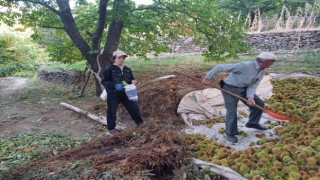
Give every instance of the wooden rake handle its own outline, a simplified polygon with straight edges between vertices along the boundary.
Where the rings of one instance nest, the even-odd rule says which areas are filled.
[[[210,84],[210,86],[218,89],[226,93],[239,99],[247,103],[248,101],[247,99],[242,97],[238,95],[228,91],[218,86]],[[253,105],[253,106],[263,111],[265,111],[265,108],[262,107],[256,104]]]
[[[248,101],[248,100],[238,95],[233,93],[221,88],[217,81],[213,81],[215,82],[212,84],[208,84],[212,87],[220,90],[224,92],[241,100],[247,103]],[[199,81],[199,79],[193,77],[179,72],[174,72],[176,73],[187,77],[196,81]],[[254,105],[253,106],[263,111],[265,111],[265,108],[262,107],[256,104]]]
[[[303,122],[303,120],[297,118],[287,117],[287,116],[276,113],[273,112],[256,104],[252,106],[255,107],[261,110],[271,116],[277,119],[284,120],[298,121]],[[241,100],[245,102],[248,102],[248,100],[238,95],[221,88],[219,84],[218,84],[215,80],[213,84],[209,84],[211,87],[216,88],[224,92]],[[199,81],[199,79],[193,77],[177,72],[175,72],[181,75],[183,75],[187,77],[196,81]]]

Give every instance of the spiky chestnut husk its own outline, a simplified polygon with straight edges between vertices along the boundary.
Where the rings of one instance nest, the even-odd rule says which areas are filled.
[[[228,159],[228,164],[231,166],[236,165],[236,163],[234,159],[233,158],[229,158],[228,156],[227,161]]]
[[[262,168],[264,164],[260,162],[257,162],[256,165],[257,169],[258,169]]]
[[[289,168],[290,172],[295,172],[299,171],[299,167],[295,165],[290,165]]]
[[[248,148],[243,151],[247,156],[253,155],[251,154],[253,153],[252,149]]]
[[[316,164],[311,163],[313,164],[310,163],[306,163],[306,165],[305,166],[310,169],[317,169],[318,167],[318,165]]]
[[[287,151],[283,151],[280,155],[281,158],[285,158],[283,157],[288,156],[290,157],[290,153]]]
[[[292,158],[289,156],[284,156],[282,159],[282,161],[288,163],[286,162],[292,161]]]
[[[283,148],[283,144],[279,143],[274,146],[278,148]]]
[[[283,172],[285,174],[289,174],[290,170],[288,166],[283,166],[281,170],[281,172]]]
[[[261,180],[263,177],[259,175],[255,175],[257,176],[253,176],[252,179],[253,180]]]
[[[279,161],[275,161],[277,162],[273,162],[273,166],[277,168],[277,169],[281,169],[282,167],[282,163]]]
[[[301,174],[298,172],[289,172],[289,178],[300,179],[301,178]]]
[[[273,180],[282,180],[284,179],[280,176],[279,175],[275,175],[273,178]]]
[[[248,166],[249,165],[251,161],[248,159],[244,159],[240,162],[243,164]]]
[[[278,168],[277,168],[273,166],[269,168],[268,171],[270,174],[275,174],[273,173],[278,172]]]
[[[298,172],[302,175],[300,176],[304,176],[308,174],[307,173],[306,171],[300,171]]]
[[[221,163],[219,159],[214,159],[210,162],[217,165],[221,165]]]
[[[248,135],[246,132],[242,131],[241,134],[243,137],[247,137]]]
[[[272,153],[276,155],[280,155],[282,152],[282,148],[277,147],[272,149]]]
[[[313,147],[316,147],[320,145],[320,140],[311,140],[313,141],[309,144]]]
[[[300,148],[300,151],[307,155],[308,156],[312,156],[313,155],[313,151],[312,148],[308,147],[303,147],[305,148]]]
[[[263,164],[267,163],[268,161],[269,163],[269,159],[262,157],[264,158],[262,158],[257,162],[261,162]]]
[[[257,159],[259,159],[264,158],[268,156],[268,152],[264,150],[260,150],[262,151],[258,151],[253,154],[253,156]]]
[[[239,171],[239,170],[238,166],[234,165],[233,164],[230,168],[234,170],[235,171]]]
[[[236,158],[240,156],[240,152],[238,151],[232,151],[231,154],[232,157]]]
[[[220,151],[221,152],[218,152],[215,156],[217,159],[221,159],[226,157],[227,155],[228,157],[228,154]]]
[[[242,159],[244,159],[248,158],[248,155],[246,154],[240,154],[240,156],[238,156]]]
[[[307,157],[307,155],[303,153],[299,153],[301,154],[298,154],[298,158],[305,160]]]
[[[248,166],[252,169],[256,169],[257,167],[257,163],[255,162],[250,162],[250,164]]]
[[[245,174],[242,176],[246,179],[251,179],[253,177],[249,174]]]
[[[261,175],[261,172],[258,170],[251,170],[250,173],[251,176]]]
[[[301,166],[301,165],[305,165],[306,164],[305,160],[301,159],[300,160],[299,158],[295,160],[297,164]]]
[[[266,167],[262,167],[260,170],[262,174],[268,174],[268,168]]]
[[[293,161],[290,161],[286,164],[291,165],[298,165],[297,162]]]
[[[263,138],[267,136],[263,133],[259,134],[254,135],[259,138]]]
[[[304,180],[309,180],[311,178],[307,175],[302,175],[301,179]]]
[[[218,133],[223,134],[225,133],[225,129],[223,128],[222,128],[218,130]]]
[[[245,175],[243,174],[248,174],[250,172],[250,168],[249,167],[245,165],[241,165],[239,169],[240,174]]]
[[[317,158],[315,157],[307,157],[306,162],[310,164],[317,164]]]
[[[317,171],[313,170],[308,170],[307,174],[311,177],[313,177],[317,175]]]
[[[222,159],[220,160],[221,164],[225,165],[228,164],[228,160],[226,159]]]
[[[214,126],[212,125],[214,124],[210,123],[206,125],[208,126],[207,127],[210,129]]]
[[[235,159],[236,164],[237,163],[241,163],[241,162],[243,158],[239,158],[241,157]]]
[[[272,125],[277,126],[279,126],[279,122],[276,121],[272,123]]]

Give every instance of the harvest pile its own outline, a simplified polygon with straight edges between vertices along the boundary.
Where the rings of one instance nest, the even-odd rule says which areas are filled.
[[[288,116],[301,119],[306,121],[310,119],[320,108],[320,81],[313,78],[289,78],[281,80],[273,80],[272,82],[274,95],[266,101],[266,108],[274,112]]]
[[[272,110],[276,111],[278,107],[286,115],[295,116],[304,120],[304,122],[289,121],[280,122],[281,127],[276,127],[275,131],[279,136],[272,139],[266,139],[261,133],[260,140],[257,144],[253,144],[243,151],[235,151],[229,146],[225,146],[209,140],[197,134],[183,135],[184,139],[184,143],[190,146],[190,150],[195,157],[218,165],[229,167],[238,172],[247,179],[259,179],[263,178],[270,179],[300,179],[305,180],[310,179],[315,180],[320,178],[320,105],[319,107],[320,99],[320,82],[314,79],[305,78],[297,79],[276,80],[272,82],[274,86],[272,98],[267,101],[270,105],[275,105]],[[215,122],[211,121],[206,124],[211,125]],[[271,127],[279,124],[271,123]]]

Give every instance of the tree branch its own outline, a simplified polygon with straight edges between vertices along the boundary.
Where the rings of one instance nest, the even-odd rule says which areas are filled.
[[[41,26],[39,27],[51,29],[56,29],[65,30],[65,28],[64,27],[60,27],[46,26]]]
[[[242,0],[238,0],[245,9],[247,9],[247,8],[243,2]]]
[[[107,6],[109,2],[109,0],[100,0],[99,5],[99,17],[97,25],[96,30],[92,37],[92,49],[95,50],[99,50],[100,52],[100,45],[103,32],[104,29],[106,25],[107,11]]]
[[[50,10],[56,14],[60,15],[59,14],[59,11],[57,10],[53,7],[43,1],[39,0],[7,0],[10,2],[29,2],[34,4],[38,4],[43,6]]]

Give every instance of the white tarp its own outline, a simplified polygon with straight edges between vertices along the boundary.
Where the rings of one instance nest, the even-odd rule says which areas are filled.
[[[201,90],[191,92],[185,95],[180,102],[177,111],[185,122],[187,124],[192,127],[192,121],[202,120],[216,118],[225,116],[226,112],[224,105],[224,102],[222,94],[220,90],[213,88]],[[270,80],[271,79],[270,75],[266,75],[263,79],[257,89],[256,94],[263,100],[272,96],[272,86]],[[238,109],[238,113],[245,112],[247,115],[247,107],[240,100],[239,102]],[[238,114],[240,118],[242,115]]]

